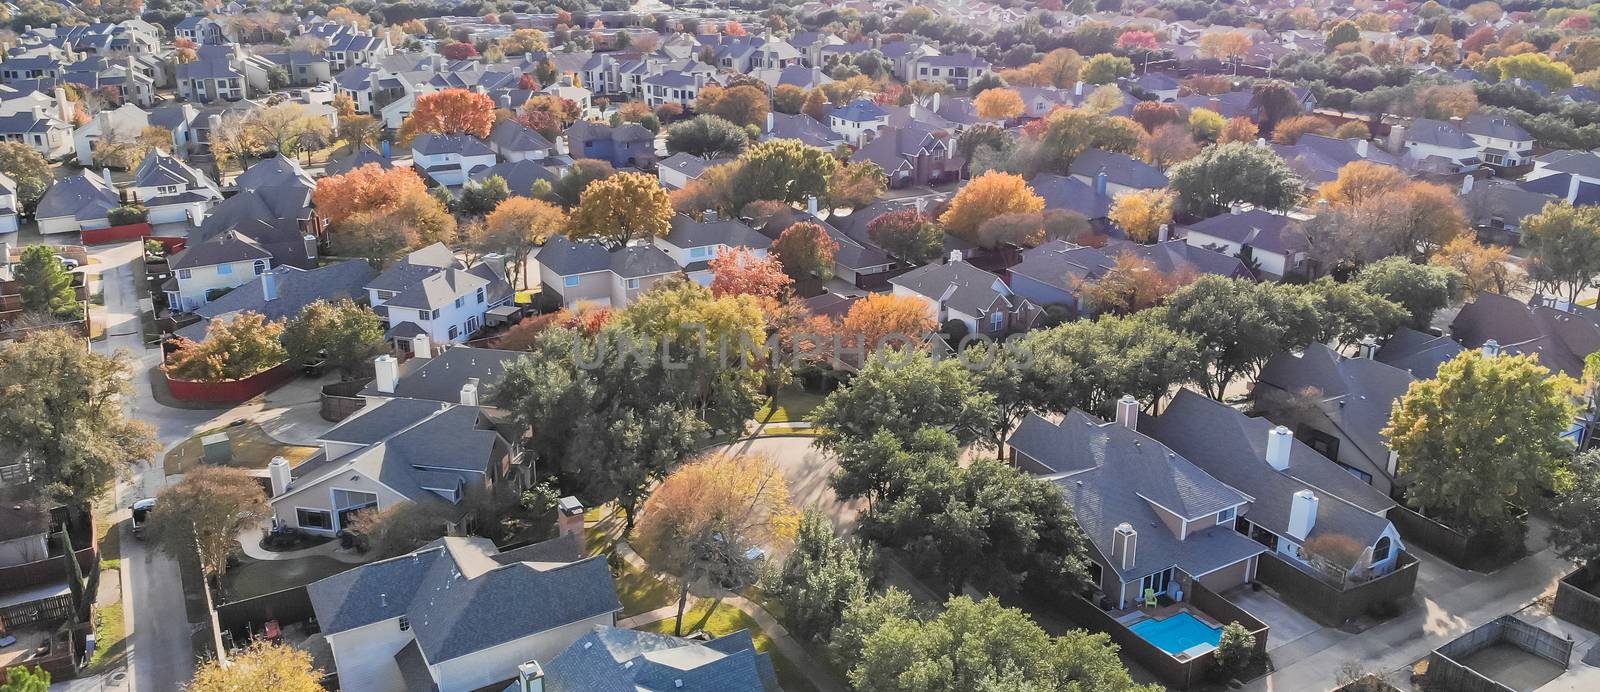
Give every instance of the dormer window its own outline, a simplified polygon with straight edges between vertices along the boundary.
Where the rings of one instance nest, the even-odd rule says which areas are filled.
[[[263,275],[268,270],[268,261],[259,259],[253,262],[253,273],[257,276]]]

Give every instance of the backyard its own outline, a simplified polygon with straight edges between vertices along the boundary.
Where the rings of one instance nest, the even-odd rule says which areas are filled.
[[[265,469],[274,456],[285,456],[292,467],[308,459],[319,451],[318,447],[285,444],[274,439],[255,423],[241,421],[236,423],[202,431],[185,440],[169,452],[163,461],[165,474],[169,476],[186,473],[204,462],[205,454],[201,440],[215,434],[225,432],[229,435],[229,444],[231,452],[223,465],[246,469]]]
[[[792,692],[815,689],[801,672],[772,645],[771,639],[755,620],[731,605],[723,606],[720,599],[703,599],[685,614],[683,631],[685,635],[695,631],[702,631],[713,636],[719,636],[745,629],[749,630],[757,649],[768,654],[771,658],[781,687]],[[670,634],[674,632],[677,619],[675,615],[662,620],[636,627],[640,631]]]
[[[812,410],[823,401],[824,395],[807,392],[795,384],[785,387],[772,397],[756,412],[754,419],[758,424],[804,422],[809,422]]]
[[[257,560],[247,557],[240,557],[237,565],[229,569],[221,578],[223,598],[231,602],[308,584],[326,577],[342,572],[355,566],[324,555],[313,555],[284,560]]]

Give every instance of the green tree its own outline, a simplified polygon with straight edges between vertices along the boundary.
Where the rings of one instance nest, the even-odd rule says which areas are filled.
[[[712,290],[681,277],[643,294],[619,317],[621,324],[637,335],[650,339],[660,353],[669,354],[675,366],[665,371],[666,387],[677,394],[672,401],[706,421],[713,433],[732,433],[740,431],[761,406],[763,375],[755,348],[765,343],[766,323],[760,299],[750,295],[714,296]]]
[[[1571,479],[1566,465],[1573,448],[1560,436],[1571,426],[1575,411],[1569,397],[1576,384],[1569,378],[1540,366],[1535,355],[1490,357],[1471,349],[1440,366],[1436,379],[1415,382],[1394,408],[1384,435],[1398,458],[1400,472],[1414,478],[1406,494],[1419,508],[1463,529],[1499,531],[1511,523],[1512,506],[1531,507],[1545,491],[1563,492]]]
[[[1023,345],[1033,357],[1025,372],[1025,395],[1035,399],[1036,408],[1062,414],[1076,408],[1104,417],[1110,416],[1115,402],[1126,394],[1151,405],[1179,384],[1200,379],[1204,373],[1199,345],[1194,336],[1176,331],[1161,321],[1160,311],[1147,311],[1126,317],[1107,315],[1095,320],[1077,320],[1030,333]]]
[[[849,671],[848,677],[855,689],[888,692],[935,690],[1019,690],[1061,692],[1092,690],[1099,692],[1153,692],[1160,687],[1137,685],[1123,666],[1108,635],[1072,630],[1052,638],[1023,611],[1002,606],[994,596],[977,602],[966,596],[950,597],[941,613],[926,617],[915,616],[905,595],[893,590],[885,596],[853,602],[844,618],[854,634],[849,643],[860,642],[857,648],[845,649],[835,642],[835,649]]]
[[[943,252],[944,232],[935,222],[914,209],[906,209],[880,215],[869,223],[867,229],[869,237],[892,256],[914,264],[924,264],[940,257]]]
[[[375,312],[346,298],[334,303],[319,300],[306,307],[286,325],[281,339],[291,358],[300,361],[326,360],[327,364],[338,369],[348,378],[363,370],[369,359],[383,347],[384,333],[380,319]]]
[[[1173,166],[1169,172],[1170,184],[1190,213],[1210,216],[1225,210],[1232,203],[1248,203],[1264,209],[1279,210],[1292,206],[1299,198],[1304,183],[1272,149],[1239,142],[1208,146],[1197,156]]]
[[[701,115],[689,120],[675,124],[667,129],[666,146],[670,153],[687,153],[694,156],[710,158],[730,158],[738,156],[748,147],[750,140],[744,128],[723,118],[713,115]]]
[[[1225,680],[1233,679],[1245,671],[1254,661],[1256,654],[1255,648],[1256,644],[1255,638],[1244,626],[1237,622],[1230,622],[1223,628],[1217,649],[1214,655],[1219,677]]]
[[[877,163],[870,161],[861,161],[841,165],[828,181],[827,202],[831,207],[855,209],[866,206],[876,200],[887,188],[887,176]]]
[[[878,351],[869,356],[862,371],[846,386],[834,391],[813,412],[813,421],[823,432],[818,435],[816,445],[830,451],[836,451],[841,444],[869,439],[883,430],[904,443],[911,441],[917,431],[932,428],[950,432],[962,445],[978,440],[991,428],[991,419],[995,404],[993,395],[982,390],[970,372],[955,360],[936,362],[922,351]]]
[[[125,402],[133,398],[132,357],[122,350],[110,356],[92,353],[81,337],[58,330],[36,332],[6,345],[4,358],[0,358],[0,445],[8,450],[8,458],[25,464],[29,473],[50,497],[73,506],[84,506],[96,498],[124,468],[137,460],[150,458],[158,449],[152,429],[144,423],[125,417]]]
[[[853,538],[839,538],[825,513],[812,509],[803,516],[796,535],[794,548],[786,559],[771,591],[781,604],[786,627],[804,639],[820,642],[838,627],[848,604],[868,595],[876,568],[876,555]]]
[[[157,498],[158,506],[178,510],[152,512],[147,531],[150,541],[175,559],[197,553],[201,569],[209,576],[219,576],[226,571],[228,559],[238,547],[238,533],[271,515],[265,492],[258,481],[242,469],[202,465],[185,473],[182,480],[163,489]]]
[[[1600,273],[1600,211],[1593,207],[1575,207],[1563,201],[1549,203],[1537,214],[1524,219],[1522,223],[1523,243],[1528,251],[1527,271],[1531,280],[1539,285],[1562,293],[1570,300],[1575,301],[1582,290],[1594,284]]]
[[[1352,283],[1369,294],[1383,298],[1400,306],[1406,312],[1406,321],[1413,329],[1426,330],[1431,324],[1435,313],[1451,304],[1462,292],[1465,277],[1458,271],[1449,267],[1416,264],[1403,257],[1389,257],[1363,267],[1352,277]]]
[[[1559,555],[1590,568],[1600,568],[1600,450],[1590,450],[1579,456],[1572,464],[1573,483],[1570,489],[1558,497],[1552,507],[1553,521],[1551,522],[1549,538]]]
[[[1084,66],[1081,79],[1089,84],[1110,84],[1121,78],[1131,76],[1133,72],[1133,66],[1131,60],[1125,57],[1117,56],[1107,53],[1101,53],[1090,58]]]
[[[1330,51],[1337,46],[1359,40],[1360,36],[1360,28],[1350,20],[1340,21],[1328,34],[1324,44]]]
[[[1163,308],[1168,326],[1195,337],[1206,368],[1198,380],[1202,391],[1213,399],[1222,400],[1230,383],[1240,378],[1252,379],[1267,359],[1281,351],[1302,348],[1314,339],[1322,325],[1316,305],[1301,293],[1271,284],[1207,275],[1173,294]]]
[[[1332,342],[1345,348],[1368,336],[1386,338],[1411,317],[1405,307],[1383,296],[1372,293],[1359,284],[1336,282],[1329,276],[1298,288],[1315,304],[1321,315],[1319,322],[1320,330],[1314,340],[1320,342]]]
[[[461,212],[470,215],[485,215],[491,212],[503,201],[512,196],[507,182],[502,176],[493,175],[478,183],[465,186],[462,190],[459,205]]]
[[[49,161],[36,151],[22,142],[0,142],[0,173],[11,179],[15,184],[15,190],[20,211],[31,211],[54,181],[53,169]]]
[[[0,685],[0,692],[47,692],[50,685],[51,677],[48,671],[40,667],[17,666],[8,670],[5,684]]]
[[[829,181],[839,166],[837,159],[824,150],[804,144],[797,140],[778,139],[753,144],[740,158],[741,174],[733,183],[734,208],[741,208],[746,204],[759,200],[776,200],[791,203],[801,203],[810,197],[826,197]]]
[[[15,273],[23,309],[29,312],[41,314],[64,320],[81,318],[82,307],[72,286],[72,277],[50,246],[34,245],[25,249]]]
[[[961,360],[972,368],[978,388],[991,395],[994,403],[992,413],[987,419],[990,425],[987,431],[988,443],[994,446],[998,459],[1004,459],[1004,441],[1027,414],[1038,411],[1040,397],[1036,395],[1034,382],[1029,376],[1029,366],[1032,360],[1020,338],[1005,342],[982,341],[973,343],[961,351]],[[959,349],[961,344],[951,344]]]
[[[1483,70],[1492,79],[1507,81],[1514,79],[1532,80],[1544,82],[1551,90],[1562,90],[1571,86],[1574,79],[1574,72],[1569,65],[1555,60],[1548,55],[1541,53],[1532,52],[1495,58],[1484,65]]]
[[[595,159],[577,159],[551,188],[551,192],[568,206],[576,205],[580,201],[582,194],[592,182],[614,176],[618,173],[609,162]],[[536,184],[533,196],[537,198],[545,198],[538,193]]]

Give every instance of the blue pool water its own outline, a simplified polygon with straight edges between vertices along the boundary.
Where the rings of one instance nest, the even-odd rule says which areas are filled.
[[[1177,654],[1199,644],[1208,644],[1215,646],[1219,643],[1221,630],[1210,626],[1195,617],[1186,610],[1166,618],[1158,620],[1148,619],[1137,622],[1129,627],[1132,631],[1169,653]]]

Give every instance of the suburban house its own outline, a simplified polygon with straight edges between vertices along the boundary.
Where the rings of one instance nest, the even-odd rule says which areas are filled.
[[[131,190],[134,194],[133,201],[145,206],[148,212],[148,221],[151,225],[177,223],[198,226],[202,224],[211,205],[222,199],[222,192],[207,176],[180,160],[159,149],[150,149],[135,171],[135,177]]]
[[[1504,117],[1473,112],[1460,121],[1459,128],[1480,147],[1480,157],[1484,164],[1499,167],[1516,167],[1530,162],[1533,157],[1534,137],[1516,123]]]
[[[170,309],[174,312],[191,312],[237,287],[250,282],[268,271],[272,265],[272,254],[253,240],[236,231],[227,231],[190,245],[180,253],[169,258],[169,266],[174,275],[162,285]]]
[[[518,682],[520,667],[528,661],[551,660],[597,626],[611,626],[622,607],[604,556],[581,557],[581,544],[569,535],[546,542],[502,552],[486,539],[445,537],[406,555],[359,566],[310,584],[307,589],[318,623],[333,653],[341,688],[349,691],[436,690],[440,692],[468,692],[481,689],[501,690]]]
[[[1089,542],[1089,577],[1116,611],[1143,603],[1149,593],[1181,601],[1196,580],[1218,594],[1254,579],[1258,557],[1268,549],[1233,529],[1240,515],[1249,511],[1252,498],[1211,476],[1179,454],[1137,430],[1139,404],[1128,396],[1118,404],[1116,422],[1105,422],[1074,408],[1058,423],[1030,413],[1007,440],[1014,465],[1058,487]]]
[[[534,185],[541,179],[553,186],[559,181],[561,176],[560,170],[551,167],[552,158],[541,161],[525,160],[498,163],[492,166],[476,168],[468,176],[470,182],[481,183],[491,177],[499,177],[506,181],[509,188],[513,195],[532,196]]]
[[[902,75],[902,79],[907,82],[918,80],[947,83],[958,91],[966,91],[974,81],[992,72],[991,65],[985,60],[969,52],[950,55],[928,55],[914,58],[908,61],[908,68]]]
[[[1383,433],[1395,403],[1417,378],[1407,371],[1375,360],[1376,343],[1370,342],[1361,345],[1362,357],[1345,357],[1321,343],[1313,343],[1300,353],[1280,353],[1269,360],[1259,375],[1252,395],[1254,410],[1270,420],[1293,431],[1296,438],[1384,494],[1393,496],[1398,486],[1397,456],[1389,449]]]
[[[193,311],[202,320],[178,329],[174,335],[197,342],[205,340],[213,321],[228,320],[244,311],[259,314],[271,321],[286,321],[297,316],[309,305],[319,300],[333,302],[348,299],[365,303],[364,285],[375,275],[371,266],[363,260],[345,260],[309,270],[287,265],[275,267],[226,293],[198,307]]]
[[[890,187],[922,186],[943,183],[957,178],[964,163],[955,153],[954,142],[947,132],[930,128],[918,123],[911,123],[904,127],[884,129],[851,156],[851,162],[871,161],[879,165],[887,175]]]
[[[369,146],[362,145],[356,152],[345,156],[333,159],[324,167],[324,174],[329,177],[344,174],[368,164],[375,164],[386,170],[394,167],[393,163],[388,157]]]
[[[1235,516],[1234,529],[1269,548],[1277,558],[1308,571],[1341,580],[1371,578],[1392,572],[1404,547],[1397,530],[1385,516],[1396,503],[1308,445],[1294,439],[1292,431],[1267,420],[1250,417],[1226,405],[1189,390],[1181,390],[1158,418],[1143,417],[1138,428],[1217,480],[1249,498],[1249,504]]]
[[[411,146],[413,164],[423,175],[445,188],[458,188],[468,180],[468,175],[475,169],[494,165],[497,161],[495,152],[481,140],[470,135],[452,135],[427,133],[415,137]]]
[[[288,77],[289,85],[298,87],[315,86],[331,80],[332,74],[330,62],[322,55],[306,51],[293,50],[277,53],[261,53],[259,57],[270,62],[283,70]]]
[[[226,41],[224,26],[221,22],[206,16],[187,16],[176,24],[173,31],[174,38],[188,39],[198,45],[211,45],[220,44]]]
[[[586,158],[608,161],[618,168],[642,165],[654,160],[655,154],[654,146],[655,136],[648,130],[636,123],[624,123],[614,128],[607,125],[580,119],[566,130],[569,155],[575,159]]]
[[[141,135],[145,128],[151,126],[149,114],[135,104],[125,104],[117,108],[102,110],[83,125],[74,130],[72,135],[75,157],[80,166],[89,167],[99,165],[95,155],[102,144],[108,142],[119,144],[131,143]]]
[[[684,188],[691,182],[700,178],[706,171],[715,166],[730,162],[733,159],[709,159],[680,152],[657,162],[657,176],[662,185],[670,191]]]
[[[440,242],[409,253],[403,260],[393,263],[366,286],[370,303],[387,324],[386,339],[406,343],[418,335],[427,335],[430,344],[443,345],[463,342],[485,326],[492,311],[508,304],[514,295],[502,269],[483,259],[470,265],[458,259]]]
[[[779,688],[769,653],[758,652],[748,629],[713,638],[699,640],[596,624],[590,631],[553,659],[525,666],[523,678],[529,682],[518,690],[541,689],[545,692],[637,692],[641,690],[722,690],[748,692],[777,692]],[[534,686],[542,676],[542,687]]]
[[[322,450],[293,468],[279,458],[269,468],[272,494],[270,501],[276,524],[329,536],[349,527],[352,515],[363,510],[381,510],[400,503],[419,503],[429,509],[455,534],[470,530],[472,503],[503,485],[520,491],[532,482],[532,466],[523,463],[522,452],[508,426],[503,429],[477,404],[479,384],[469,379],[460,389],[454,404],[412,399],[391,399],[363,408],[318,438]],[[374,362],[380,377],[394,377],[398,368],[393,356],[381,356]]]
[[[559,298],[563,307],[571,308],[581,303],[591,303],[623,309],[642,293],[669,277],[681,273],[681,266],[667,252],[653,244],[635,244],[612,250],[593,240],[572,241],[560,234],[549,239],[536,255],[542,289]]]
[[[1295,144],[1271,144],[1272,149],[1311,187],[1337,179],[1340,170],[1347,164],[1362,161],[1397,167],[1402,163],[1399,158],[1373,145],[1366,139],[1340,139],[1306,132]]]
[[[316,182],[295,160],[280,155],[254,164],[234,180],[237,192],[213,206],[198,230],[191,235],[191,242],[231,231],[250,239],[271,253],[274,266],[291,265],[306,269],[315,268],[318,263],[318,244],[324,233],[325,222],[310,205]]]
[[[1532,183],[1518,184],[1510,181],[1494,180],[1477,183],[1472,176],[1463,176],[1462,206],[1481,241],[1512,245],[1520,244],[1522,219],[1539,213],[1547,204],[1562,200],[1560,196],[1535,190],[1551,182],[1560,182],[1564,187],[1576,188],[1577,177],[1565,174],[1558,174]]]
[[[1103,234],[1111,225],[1108,216],[1113,199],[1109,193],[1109,178],[1096,175],[1094,179],[1087,183],[1076,178],[1047,173],[1036,176],[1028,182],[1038,195],[1045,200],[1047,210],[1064,210],[1080,213]]]
[[[9,177],[0,172],[0,233],[13,233],[18,230],[19,224],[17,196],[17,184]]]
[[[341,34],[330,39],[327,47],[323,51],[323,56],[327,61],[332,72],[336,73],[350,67],[361,66],[393,53],[392,47],[387,37],[372,33],[349,32]]]
[[[1375,356],[1377,361],[1407,372],[1417,379],[1431,379],[1435,377],[1440,366],[1466,350],[1457,341],[1448,336],[1436,336],[1401,326],[1378,349]]]
[[[1071,177],[1081,182],[1094,185],[1099,193],[1114,197],[1120,193],[1140,190],[1165,188],[1168,183],[1167,177],[1160,169],[1127,155],[1092,148],[1085,151],[1073,160],[1070,169]],[[1104,174],[1104,183],[1100,181]]]
[[[388,361],[381,356],[374,360],[374,368],[378,376],[359,393],[369,408],[392,399],[407,399],[434,402],[434,406],[459,403],[461,390],[476,379],[476,388],[493,387],[501,381],[506,366],[523,356],[524,352],[457,346],[436,353],[428,344],[426,335],[416,337],[409,350],[413,355],[402,363],[391,357]],[[486,405],[480,396],[480,406],[492,411],[493,407]]]
[[[741,248],[748,250],[756,257],[766,257],[773,240],[737,220],[718,218],[714,212],[708,212],[705,221],[698,221],[684,214],[674,216],[667,236],[654,238],[653,243],[672,258],[692,280],[703,286],[709,285],[714,277],[709,267],[709,261],[715,258],[720,251]]]
[[[1295,229],[1298,222],[1290,217],[1256,209],[1245,211],[1236,206],[1228,213],[1212,217],[1182,228],[1183,238],[1190,245],[1225,253],[1237,257],[1253,270],[1263,274],[1264,278],[1279,279],[1291,272],[1301,269],[1306,260],[1303,240],[1297,237]]]
[[[1148,261],[1154,269],[1185,283],[1203,274],[1212,274],[1233,278],[1250,278],[1250,272],[1238,258],[1208,249],[1189,245],[1180,240],[1170,240],[1148,245],[1122,240],[1111,240],[1102,248],[1083,246],[1056,239],[1022,252],[1022,261],[1009,269],[1010,287],[1019,296],[1037,305],[1064,305],[1081,310],[1078,294],[1082,286],[1097,281],[1113,268],[1117,257],[1126,254]]]
[[[1409,126],[1393,128],[1390,138],[1399,142],[1409,162],[1426,170],[1447,174],[1459,174],[1477,169],[1482,163],[1483,148],[1476,139],[1461,130],[1453,123],[1417,117]]]
[[[65,120],[57,117],[50,109],[41,106],[33,109],[20,111],[0,116],[0,141],[23,143],[49,160],[56,160],[73,153],[72,129]]]
[[[122,205],[117,189],[109,182],[109,171],[100,176],[88,172],[56,180],[40,199],[34,213],[41,234],[73,233],[83,230],[109,227],[108,213]]]
[[[859,147],[865,138],[876,134],[879,130],[889,125],[889,114],[871,101],[863,98],[854,101],[844,106],[836,107],[828,114],[828,126],[836,135]]]
[[[1600,349],[1600,311],[1573,304],[1566,300],[1537,294],[1527,303],[1503,295],[1481,292],[1472,301],[1463,306],[1450,326],[1450,335],[1466,349],[1483,348],[1486,353],[1533,354],[1544,367],[1581,380],[1584,372],[1584,358]]]
[[[929,264],[890,279],[893,295],[918,298],[925,303],[930,318],[940,325],[953,320],[963,322],[969,334],[1003,335],[1011,331],[1025,331],[1041,312],[1037,306],[1014,293],[1001,278],[964,261],[953,261],[945,264]]]
[[[769,111],[765,130],[762,135],[762,141],[774,139],[796,139],[808,145],[831,150],[845,140],[828,127],[805,114],[797,114],[791,115]]]
[[[495,154],[509,162],[532,160],[538,161],[548,158],[554,150],[554,145],[537,132],[518,122],[509,119],[496,124],[489,137],[488,146]]]
[[[217,101],[240,101],[248,96],[247,76],[239,64],[225,56],[211,55],[191,62],[178,65],[176,75],[179,93],[185,100],[202,103]]]

